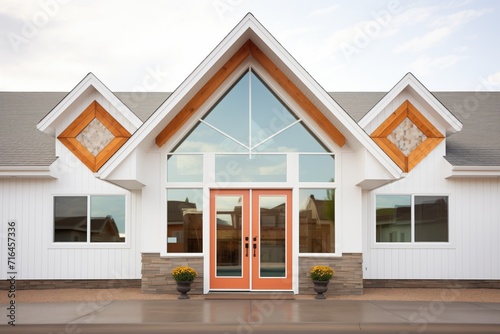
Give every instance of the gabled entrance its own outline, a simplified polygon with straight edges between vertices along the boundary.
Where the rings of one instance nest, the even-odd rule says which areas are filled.
[[[234,190],[212,190],[210,197],[210,290],[292,290],[292,254],[291,241],[292,237],[291,218],[291,190]]]

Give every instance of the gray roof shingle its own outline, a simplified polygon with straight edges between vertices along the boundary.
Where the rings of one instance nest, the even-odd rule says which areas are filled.
[[[36,129],[36,124],[63,99],[66,93],[58,92],[0,92],[0,166],[48,166],[56,159],[54,138],[47,135]],[[433,94],[463,123],[463,130],[447,138],[447,154],[446,158],[452,165],[463,166],[500,166],[500,138],[499,134],[500,122],[500,92],[483,92],[479,94],[475,92],[437,92]],[[360,120],[386,93],[380,92],[336,92],[330,94],[337,103],[356,121]],[[139,94],[127,92],[114,93],[124,103],[144,122],[168,97],[170,93],[162,93],[152,92]]]

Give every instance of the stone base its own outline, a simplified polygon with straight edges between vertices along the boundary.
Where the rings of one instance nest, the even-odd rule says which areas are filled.
[[[141,291],[144,293],[159,293],[178,294],[176,287],[176,282],[173,278],[171,273],[174,268],[178,266],[188,266],[193,268],[197,271],[198,277],[192,282],[190,295],[203,294],[203,257],[191,257],[161,258],[159,253],[142,253],[142,274]]]
[[[333,277],[330,281],[327,294],[334,295],[359,295],[363,294],[362,259],[362,253],[346,253],[339,257],[299,257],[299,294],[315,294],[312,281],[309,275],[311,268],[316,265],[326,265],[332,267],[335,272]]]
[[[363,282],[365,288],[438,288],[442,289],[445,288],[466,289],[483,288],[500,289],[500,280],[463,280],[445,279],[441,280],[437,279],[365,279]]]
[[[33,290],[56,289],[64,289],[68,288],[79,289],[105,289],[128,288],[137,288],[141,286],[141,279],[99,279],[95,280],[85,279],[76,279],[70,280],[66,279],[62,280],[55,280],[51,279],[45,280],[30,280],[16,279],[16,290]],[[9,280],[2,280],[0,283],[0,289],[8,291],[10,284]]]

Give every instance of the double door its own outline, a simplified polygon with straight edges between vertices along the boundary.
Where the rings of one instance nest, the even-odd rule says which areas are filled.
[[[292,237],[291,218],[291,190],[252,190],[248,189],[232,190],[211,190],[210,202],[210,290],[292,290],[292,284],[291,241]]]

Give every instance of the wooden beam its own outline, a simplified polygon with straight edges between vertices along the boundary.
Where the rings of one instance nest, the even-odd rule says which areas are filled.
[[[250,55],[250,39],[237,51],[195,95],[158,135],[155,140],[156,144],[160,147],[164,145],[190,118],[201,106],[245,59]]]
[[[371,137],[377,137],[384,138],[388,136],[407,116],[408,112],[407,111],[407,106],[408,102],[407,100],[404,102],[371,134]]]
[[[345,144],[345,137],[307,97],[258,47],[250,41],[250,48],[252,56],[260,63],[273,78],[295,101],[316,123],[317,125],[321,127],[330,138],[341,147]]]

